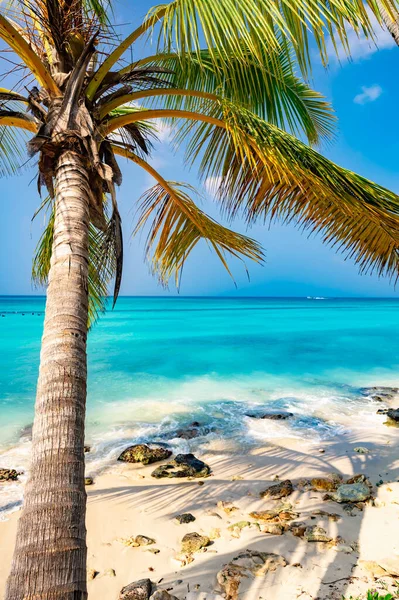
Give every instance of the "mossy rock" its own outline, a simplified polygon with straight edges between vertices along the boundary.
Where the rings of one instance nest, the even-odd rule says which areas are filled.
[[[203,536],[195,532],[193,533],[189,533],[184,536],[182,540],[182,552],[185,553],[191,554],[199,551],[210,543],[210,540],[207,536]]]
[[[144,466],[158,461],[164,460],[170,457],[172,453],[170,450],[162,447],[158,447],[152,448],[145,444],[138,444],[129,447],[122,452],[118,459],[120,461],[132,463],[142,463]]]
[[[336,490],[338,485],[338,482],[333,480],[332,478],[313,478],[310,482],[313,490],[318,491],[330,492]]]
[[[176,458],[169,463],[158,467],[152,472],[151,476],[155,478],[181,478],[186,477],[201,478],[209,476],[211,471],[210,467],[205,463],[191,454],[180,454],[176,456]]]
[[[15,469],[5,469],[1,468],[0,471],[0,481],[16,481],[21,473],[16,471]]]
[[[272,499],[276,500],[281,499],[290,495],[293,491],[293,486],[291,480],[286,480],[271,486],[265,490],[260,494],[261,498],[268,500],[268,499]]]

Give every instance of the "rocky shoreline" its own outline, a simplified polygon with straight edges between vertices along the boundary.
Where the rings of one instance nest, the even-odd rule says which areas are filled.
[[[394,426],[355,432],[343,438],[329,438],[319,447],[308,441],[288,439],[270,441],[245,451],[238,444],[231,450],[217,447],[207,454],[173,453],[168,444],[143,443],[127,446],[116,455],[114,471],[88,477],[88,578],[89,600],[102,597],[124,600],[331,600],[365,600],[367,590],[399,592],[399,439]],[[362,389],[364,396],[373,400],[382,423],[396,423],[398,388],[375,387]],[[0,594],[3,589],[11,555],[18,516],[16,512],[0,528],[3,541],[0,565]],[[265,421],[290,421],[292,412],[260,410],[246,418]],[[206,434],[206,424],[189,420],[187,428],[179,427],[180,438],[191,440]],[[0,469],[0,485],[17,484],[20,472],[15,469]],[[87,444],[85,450],[89,458],[94,450]]]
[[[290,480],[285,480],[269,486],[258,495],[261,499],[273,502],[274,507],[267,510],[249,512],[248,517],[252,520],[241,520],[233,523],[227,527],[228,534],[239,540],[244,529],[253,528],[263,534],[278,536],[288,533],[311,544],[317,543],[319,552],[333,549],[337,552],[359,556],[359,544],[355,541],[347,541],[340,534],[333,538],[323,526],[296,520],[302,516],[287,499],[291,497],[295,490],[317,492],[322,495],[322,502],[336,502],[347,515],[353,517],[365,510],[367,506],[377,507],[375,490],[369,478],[363,474],[355,475],[345,480],[341,474],[333,473],[326,477],[299,480],[295,487]],[[279,554],[245,550],[237,555],[216,574],[216,578],[221,596],[227,600],[238,600],[241,595],[241,587],[244,580],[248,584],[248,579],[261,576],[287,566],[287,560]],[[213,528],[207,536],[196,532],[186,533],[182,538],[180,551],[173,558],[184,567],[193,562],[196,554],[207,552],[214,541],[222,536],[222,528]],[[118,600],[177,600],[175,596],[147,579],[133,582],[121,590]],[[393,585],[399,585],[399,556],[396,560],[389,557],[381,561],[367,561],[363,566],[370,574],[392,580]],[[316,520],[327,523],[337,522],[344,518],[339,514],[320,509],[311,512],[308,516],[309,521]],[[220,501],[216,507],[230,517],[239,509],[233,503]],[[175,516],[175,521],[180,524],[189,524],[197,519],[190,513]],[[135,538],[133,546],[156,544],[154,540],[139,535],[144,541]],[[217,600],[219,594],[207,594],[208,600]]]

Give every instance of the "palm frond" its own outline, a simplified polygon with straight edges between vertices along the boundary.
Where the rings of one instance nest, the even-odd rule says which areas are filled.
[[[147,19],[113,50],[106,58],[94,75],[88,85],[86,90],[86,94],[89,100],[94,100],[97,91],[113,67],[134,42],[144,33],[153,26],[161,19],[165,12],[165,6],[161,6],[153,10],[151,16]]]
[[[143,90],[150,89],[154,87],[169,86],[166,76],[171,73],[168,69],[156,65],[143,68],[138,68],[133,65],[128,71],[114,72],[108,73],[102,84],[94,96],[93,100],[101,108],[103,104],[110,101],[114,97],[120,94],[124,94],[136,90]],[[107,93],[106,97],[103,96]]]
[[[241,213],[245,216],[249,225],[259,219],[270,220],[277,218],[285,222],[291,222],[308,231],[321,233],[323,240],[355,260],[361,272],[377,272],[397,279],[399,275],[399,196],[360,176],[333,163],[292,136],[247,111],[230,103],[211,115],[223,119],[223,128],[206,123],[183,125],[179,133],[179,141],[188,141],[187,158],[191,163],[201,156],[200,174],[203,178],[210,177],[219,182],[218,195],[227,214],[232,218]]]
[[[153,146],[153,142],[157,141],[157,129],[155,125],[149,121],[141,120],[121,126],[110,138],[113,143],[120,143],[141,156],[147,156],[150,152]],[[141,109],[134,106],[121,106],[116,109],[111,111],[110,115],[111,119],[121,117],[133,115]]]
[[[47,284],[48,280],[48,276],[50,269],[54,230],[54,224],[55,214],[53,206],[50,200],[51,206],[48,222],[37,244],[32,264],[32,280],[37,285],[43,286]],[[49,202],[47,198],[46,198],[34,215],[33,219],[44,209],[48,207]]]
[[[139,211],[139,219],[134,234],[150,223],[150,228],[146,245],[146,254],[151,264],[153,272],[157,274],[161,282],[166,285],[173,274],[177,285],[185,262],[189,254],[201,239],[205,239],[216,253],[231,276],[226,257],[226,253],[241,260],[243,257],[262,262],[262,252],[258,244],[253,240],[224,227],[205,214],[190,197],[188,193],[197,193],[190,185],[165,181],[158,183],[142,195]]]
[[[34,51],[30,45],[19,32],[16,28],[4,15],[0,13],[0,38],[9,45],[10,48],[17,54],[43,87],[51,94],[59,95],[60,91],[41,59]]]
[[[182,60],[177,54],[160,54],[152,57],[151,64],[157,64],[168,69],[167,81],[168,86],[162,97],[162,90],[154,90],[157,94],[155,98],[147,100],[147,106],[163,106],[168,108],[198,111],[202,108],[204,94],[209,94],[241,104],[262,118],[273,124],[294,134],[305,135],[311,144],[315,144],[332,138],[336,121],[331,105],[321,94],[313,90],[294,74],[293,57],[282,50],[271,59],[270,53],[263,56],[262,65],[253,59],[248,52],[248,60],[244,63],[233,55],[229,56],[229,68],[227,74],[221,66],[226,57],[219,57],[219,68],[216,67],[207,50],[202,50],[199,57],[194,53]],[[198,91],[198,96],[187,94],[194,90]],[[150,90],[141,96],[150,96]],[[133,97],[140,98],[140,93],[136,93]],[[188,91],[184,96],[181,90]],[[120,100],[128,101],[126,96]]]
[[[16,128],[33,132],[37,131],[36,121],[26,113],[22,112],[19,110],[14,110],[10,108],[0,108],[0,125]]]
[[[335,47],[338,42],[348,51],[348,30],[352,29],[373,37],[372,25],[363,0],[314,0],[290,2],[283,0],[244,0],[238,3],[233,0],[220,0],[216,3],[212,0],[175,0],[162,7],[164,13],[162,19],[158,45],[158,50],[168,52],[177,51],[183,59],[188,53],[195,52],[200,56],[202,40],[204,40],[212,61],[216,64],[220,59],[219,54],[226,57],[225,67],[228,74],[228,59],[232,54],[245,62],[247,57],[243,52],[242,41],[256,60],[262,64],[265,53],[279,52],[282,37],[284,44],[292,45],[302,72],[307,76],[311,60],[311,36],[315,39],[317,48],[324,63],[328,63],[328,56],[326,40],[330,37]],[[381,17],[377,3],[373,0],[369,0],[367,4],[380,23]],[[381,4],[392,14],[391,0],[381,0]],[[155,7],[155,15],[161,7]]]
[[[110,18],[113,13],[113,9],[112,5],[111,0],[82,0],[83,9],[84,13],[90,18],[94,15],[98,20],[100,24],[104,27],[109,26],[110,22]]]
[[[29,100],[23,96],[22,95],[10,90],[4,88],[0,88],[0,105],[3,106],[7,105],[9,103],[14,103],[21,102],[25,104],[28,104]]]
[[[22,167],[26,159],[26,144],[28,140],[28,135],[26,131],[18,129],[14,127],[4,126],[0,125],[0,177],[15,175]]]
[[[338,43],[349,53],[348,31],[354,30],[373,39],[372,23],[363,0],[310,0],[291,2],[284,0],[244,0],[238,3],[233,0],[221,0],[216,3],[212,0],[174,0],[170,3],[157,6],[151,9],[143,23],[120,43],[106,59],[92,78],[87,89],[87,96],[91,101],[107,74],[137,40],[146,33],[159,25],[158,52],[177,52],[183,62],[194,52],[200,61],[203,44],[209,53],[209,59],[215,67],[222,68],[227,77],[229,72],[229,63],[231,56],[246,64],[256,62],[262,65],[266,55],[270,57],[270,64],[278,70],[278,55],[281,49],[289,53],[291,46],[295,54],[302,73],[307,77],[311,64],[311,36],[315,39],[317,48],[324,64],[328,62],[327,38],[331,39],[333,47],[338,51]],[[381,24],[382,18],[378,3],[373,0],[368,0],[368,6]],[[379,0],[388,13],[392,15],[392,0]]]
[[[105,312],[108,302],[108,289],[111,282],[115,275],[115,267],[114,256],[110,250],[106,232],[105,234],[91,225],[89,226],[89,252],[88,275],[89,315],[89,327],[95,323],[101,313]]]

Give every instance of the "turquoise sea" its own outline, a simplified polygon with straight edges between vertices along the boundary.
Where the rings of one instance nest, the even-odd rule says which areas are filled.
[[[112,464],[119,451],[131,442],[154,441],[170,444],[175,449],[193,450],[200,453],[216,440],[226,439],[243,445],[262,444],[266,440],[281,437],[305,437],[318,444],[323,438],[381,421],[371,400],[359,392],[364,385],[399,385],[399,299],[235,298],[121,297],[115,309],[102,316],[89,335],[89,371],[87,425],[87,442],[93,445],[93,452],[88,455],[88,468],[93,474]],[[2,356],[0,374],[0,467],[27,468],[29,455],[29,427],[32,423],[45,298],[32,297],[0,297],[0,351]],[[264,409],[293,411],[294,418],[283,422],[256,420],[247,416],[248,412]],[[202,436],[189,441],[176,438],[175,431],[193,421],[200,421]],[[17,492],[16,487],[8,497],[3,490],[0,506],[10,508]]]

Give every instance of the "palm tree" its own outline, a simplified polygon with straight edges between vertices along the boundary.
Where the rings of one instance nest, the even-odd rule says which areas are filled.
[[[49,211],[48,225],[38,245],[33,268],[34,278],[48,285],[33,435],[31,466],[5,600],[82,600],[87,598],[84,463],[84,430],[86,391],[86,341],[89,324],[103,308],[109,282],[114,279],[114,303],[118,295],[122,275],[123,247],[121,223],[115,188],[123,181],[117,157],[125,158],[151,174],[157,183],[140,199],[137,229],[147,229],[147,255],[163,284],[174,274],[178,279],[187,256],[201,238],[206,240],[229,270],[228,256],[262,261],[262,248],[253,240],[215,222],[196,205],[192,187],[167,180],[148,163],[159,120],[165,118],[175,133],[175,143],[185,145],[187,164],[198,164],[201,178],[212,176],[219,182],[216,199],[229,218],[242,214],[249,224],[258,219],[293,221],[301,228],[322,233],[324,241],[354,257],[362,271],[371,270],[397,278],[399,271],[399,198],[388,190],[332,163],[292,134],[303,135],[313,145],[331,137],[335,120],[329,104],[293,73],[295,60],[305,75],[309,69],[309,34],[315,35],[322,59],[326,59],[325,31],[346,45],[345,23],[370,36],[372,28],[361,0],[297,0],[293,3],[257,0],[236,3],[231,0],[177,0],[152,10],[141,25],[120,43],[114,34],[104,0],[13,0],[7,12],[0,15],[0,37],[20,59],[25,78],[17,90],[0,89],[0,170],[13,172],[23,150],[19,141],[29,134],[28,154],[38,157],[38,187],[47,189],[41,208]],[[158,32],[156,50],[132,62],[122,61],[137,40],[142,43],[147,32]],[[9,81],[16,81],[14,68]]]
[[[382,21],[396,43],[399,47],[399,11],[395,3],[392,3],[390,7],[388,7],[383,3],[377,0],[377,5],[382,18]]]

